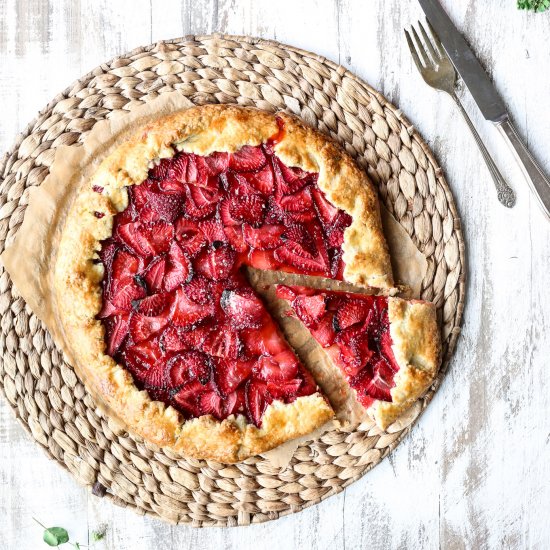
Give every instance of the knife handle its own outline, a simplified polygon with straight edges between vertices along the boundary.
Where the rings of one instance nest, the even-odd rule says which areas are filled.
[[[539,205],[546,216],[550,219],[550,182],[538,164],[524,144],[509,119],[505,118],[502,122],[496,124],[496,126],[510,147],[516,159],[522,170],[527,181],[539,203]]]

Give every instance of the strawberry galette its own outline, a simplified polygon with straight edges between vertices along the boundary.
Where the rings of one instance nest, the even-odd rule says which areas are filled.
[[[382,231],[376,195],[367,177],[338,146],[287,114],[276,115],[249,108],[211,105],[193,108],[150,123],[106,158],[72,205],[61,238],[55,270],[56,304],[68,347],[86,383],[128,427],[156,444],[196,457],[233,462],[275,447],[286,440],[307,434],[333,416],[332,407],[284,339],[270,315],[240,269],[244,266],[342,280],[388,292],[393,286],[389,255]],[[395,378],[384,369],[380,376],[391,385],[408,366],[384,355]],[[359,353],[357,361],[372,364],[368,337],[364,357]],[[332,311],[326,294],[324,317]],[[361,348],[363,339],[348,345]],[[389,389],[378,401],[388,399]]]
[[[423,394],[433,381],[439,365],[440,345],[434,306],[430,303],[418,300],[407,301],[396,297],[374,296],[279,285],[277,289],[277,296],[288,301],[294,313],[310,331],[315,340],[323,347],[354,393],[357,400],[382,429],[386,428],[407,408]]]

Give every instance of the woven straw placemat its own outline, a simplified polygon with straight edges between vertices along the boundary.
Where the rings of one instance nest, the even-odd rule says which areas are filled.
[[[138,48],[98,67],[57,96],[22,133],[0,166],[0,252],[11,243],[23,220],[30,187],[40,185],[49,172],[57,146],[81,143],[95,123],[116,110],[127,110],[169,91],[178,90],[194,103],[236,103],[271,110],[288,110],[339,141],[369,174],[378,187],[381,199],[427,258],[428,270],[422,286],[422,298],[436,302],[443,332],[444,361],[441,373],[431,390],[402,425],[384,434],[367,421],[354,431],[335,430],[299,447],[288,467],[281,471],[259,456],[235,465],[181,458],[119,430],[100,413],[42,325],[12,287],[8,274],[0,269],[1,356],[0,386],[22,424],[49,455],[70,471],[79,483],[91,487],[94,494],[110,498],[117,504],[171,521],[196,525],[242,525],[265,521],[296,512],[340,491],[378,464],[401,440],[432,397],[441,380],[458,337],[464,300],[465,272],[463,239],[453,199],[440,169],[429,148],[398,109],[353,74],[318,55],[274,42],[245,37],[213,35],[188,37]]]

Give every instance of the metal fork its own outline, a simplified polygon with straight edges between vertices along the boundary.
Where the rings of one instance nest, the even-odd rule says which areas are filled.
[[[429,23],[427,23],[432,37],[431,41],[420,20],[418,24],[425,43],[422,42],[414,26],[410,28],[415,41],[416,47],[408,31],[404,30],[409,48],[414,61],[425,82],[433,88],[445,92],[454,100],[467,123],[480,150],[488,168],[493,178],[497,193],[498,200],[505,206],[509,208],[514,206],[516,199],[514,191],[509,187],[495,164],[462,104],[455,91],[456,77],[456,72],[437,35]]]

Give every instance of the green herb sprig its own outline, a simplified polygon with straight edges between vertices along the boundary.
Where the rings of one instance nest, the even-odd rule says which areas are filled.
[[[545,11],[550,8],[550,0],[517,0],[517,5],[518,9],[531,10],[537,12],[541,12]]]
[[[69,543],[75,550],[79,550],[84,547],[89,547],[81,543],[75,542],[74,543],[69,541],[69,535],[67,530],[62,527],[46,527],[35,518],[32,519],[44,529],[43,536],[43,541],[48,545],[52,547],[58,547],[63,544]],[[100,541],[105,537],[106,528],[91,532],[90,537],[93,543]]]

